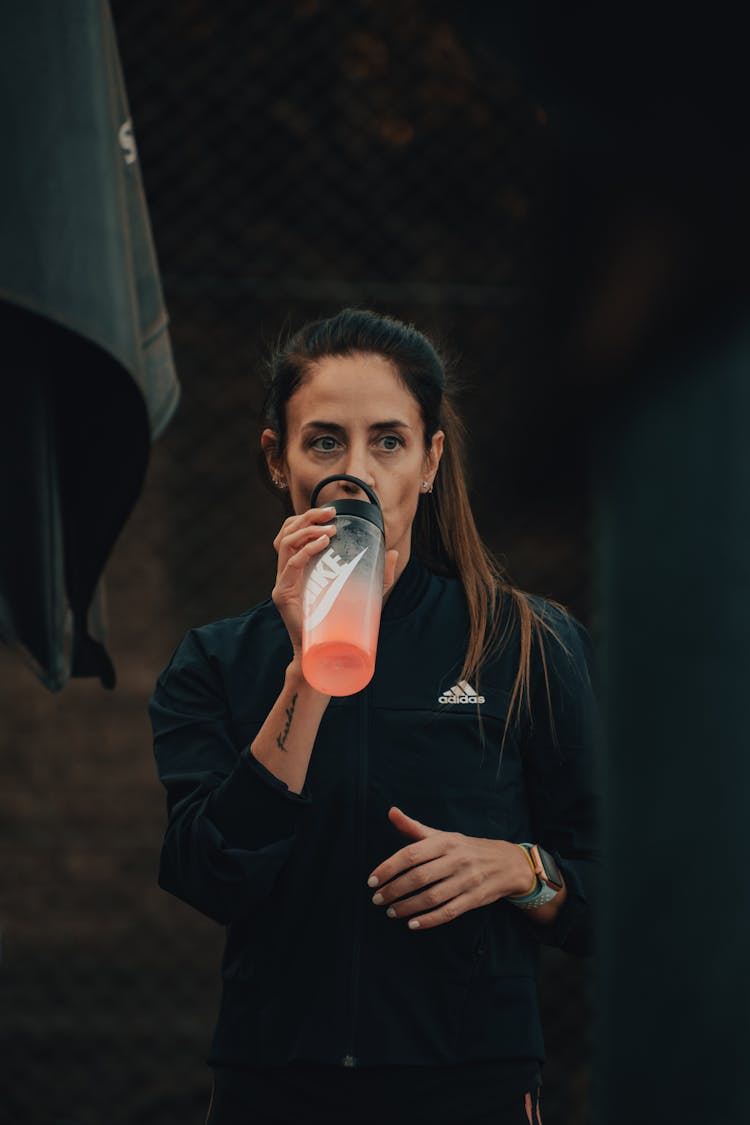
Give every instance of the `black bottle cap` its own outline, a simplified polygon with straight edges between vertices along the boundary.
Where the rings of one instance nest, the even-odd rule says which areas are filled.
[[[333,501],[329,506],[333,507],[338,515],[352,515],[367,520],[375,525],[384,535],[384,523],[381,506],[378,498],[374,491],[362,479],[346,474],[328,476],[320,481],[313,490],[310,501],[310,507],[315,507],[318,496],[323,487],[335,481],[346,481],[356,484],[368,497],[369,502],[355,499],[342,499]]]

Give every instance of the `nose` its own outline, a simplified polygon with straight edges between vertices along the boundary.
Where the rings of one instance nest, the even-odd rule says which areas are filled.
[[[365,498],[361,488],[352,481],[340,481],[339,486],[343,494],[350,497],[360,496],[364,499]],[[351,472],[348,474],[361,480],[371,488],[374,488],[374,480],[371,475],[366,475],[361,472]]]
[[[338,499],[358,499],[365,500],[369,499],[360,486],[353,481],[335,479],[325,486],[317,498],[318,505],[329,504]],[[341,469],[342,473],[354,477],[362,481],[375,491],[375,482],[374,477],[360,466],[346,466]]]
[[[375,481],[366,451],[351,447],[350,452],[342,471],[348,475],[358,478],[370,487],[374,489]],[[360,495],[363,500],[365,498],[359,486],[350,481],[342,481],[338,483],[345,496],[353,496]]]
[[[357,478],[377,492],[376,481],[371,454],[367,447],[366,439],[360,442],[355,435],[354,441],[347,445],[345,455],[336,458],[335,468],[331,468],[330,473],[340,473]],[[355,482],[335,479],[322,490],[317,501],[320,505],[330,503],[337,499],[367,499],[366,495]]]

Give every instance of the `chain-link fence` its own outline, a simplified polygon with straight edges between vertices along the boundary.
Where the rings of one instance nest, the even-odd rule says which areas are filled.
[[[8,653],[0,652],[6,701],[0,760],[0,845],[3,857],[2,1055],[5,1072],[0,1122],[16,1125],[69,1121],[87,1125],[196,1125],[205,1118],[210,1077],[204,1063],[218,999],[221,929],[158,890],[155,879],[164,818],[163,796],[155,776],[145,706],[156,676],[186,627],[239,611],[268,595],[274,564],[271,542],[281,515],[256,474],[262,355],[283,329],[348,304],[370,306],[414,322],[446,343],[466,384],[461,400],[468,425],[473,502],[480,528],[520,586],[564,600],[585,623],[592,625],[586,497],[573,489],[540,511],[515,502],[507,483],[518,476],[518,427],[509,386],[524,343],[516,327],[546,266],[541,236],[546,183],[554,171],[555,141],[545,114],[510,68],[481,66],[459,31],[426,0],[335,3],[331,0],[170,0],[162,4],[117,0],[113,8],[171,320],[184,403],[154,452],[146,489],[108,568],[110,643],[120,683],[112,696],[90,681],[74,682],[58,697],[49,696]],[[549,1058],[546,1073],[547,1118],[558,1125],[579,1125],[586,1120],[589,1047],[588,968],[571,958],[545,954],[541,987]]]

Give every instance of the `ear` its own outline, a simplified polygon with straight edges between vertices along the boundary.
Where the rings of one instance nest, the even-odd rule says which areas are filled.
[[[433,435],[430,447],[426,452],[424,462],[424,475],[432,482],[437,472],[438,468],[443,452],[445,435],[443,430],[437,430]]]
[[[280,473],[284,473],[284,468],[282,460],[279,454],[279,443],[278,436],[270,427],[263,430],[261,437],[261,447],[266,460],[267,465],[272,478]]]

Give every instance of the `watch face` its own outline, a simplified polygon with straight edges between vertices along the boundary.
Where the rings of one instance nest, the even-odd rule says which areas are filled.
[[[553,888],[558,891],[563,888],[563,878],[559,868],[556,862],[551,854],[541,847],[536,848],[546,877],[545,881]]]

